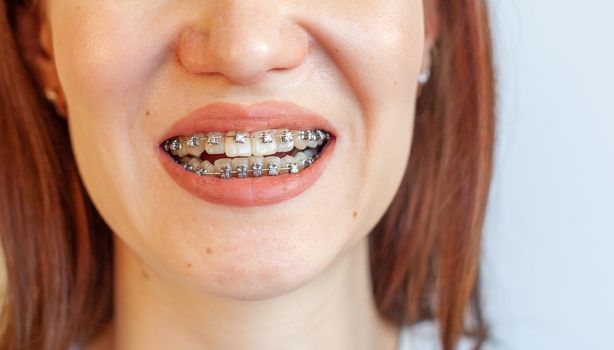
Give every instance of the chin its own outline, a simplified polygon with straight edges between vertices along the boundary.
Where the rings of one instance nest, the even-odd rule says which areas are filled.
[[[302,287],[314,280],[319,273],[320,267],[316,263],[306,264],[298,268],[287,269],[281,268],[277,268],[265,265],[253,263],[247,268],[235,265],[229,265],[219,270],[219,272],[212,276],[202,276],[201,283],[202,289],[211,294],[234,299],[248,301],[254,301],[270,299],[289,293]]]
[[[189,278],[196,288],[204,293],[238,300],[253,301],[270,299],[290,293],[303,287],[315,281],[326,269],[334,259],[334,254],[320,255],[302,251],[290,251],[289,250],[260,255],[224,257],[219,257],[217,261],[201,261],[200,267],[193,264],[189,270],[190,274]]]

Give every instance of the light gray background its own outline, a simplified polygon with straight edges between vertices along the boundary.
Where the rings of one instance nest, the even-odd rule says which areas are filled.
[[[486,313],[492,327],[493,339],[486,348],[490,350],[573,350],[614,349],[614,110],[614,1],[600,0],[490,0],[495,43],[495,55],[499,78],[499,118],[495,176],[487,215],[483,264],[483,285]]]

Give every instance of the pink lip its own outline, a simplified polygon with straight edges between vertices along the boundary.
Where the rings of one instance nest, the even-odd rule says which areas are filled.
[[[206,201],[229,206],[244,207],[270,205],[288,200],[299,195],[312,186],[323,173],[335,147],[337,130],[324,117],[290,102],[267,101],[248,106],[228,103],[214,103],[196,110],[174,124],[159,141],[157,147],[159,158],[163,166],[173,179],[185,190]],[[199,176],[185,170],[173,160],[171,156],[163,150],[160,144],[171,137],[182,135],[189,135],[210,131],[255,131],[269,128],[310,129],[323,129],[333,134],[315,163],[296,174],[281,174],[277,176],[265,176],[257,178],[240,178],[223,179],[211,176]]]

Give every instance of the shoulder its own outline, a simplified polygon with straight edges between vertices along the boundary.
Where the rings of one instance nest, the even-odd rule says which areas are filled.
[[[438,336],[438,325],[436,321],[422,321],[410,326],[406,324],[401,327],[398,350],[441,350],[441,347]],[[473,350],[474,342],[471,337],[463,336],[459,342],[457,350]]]

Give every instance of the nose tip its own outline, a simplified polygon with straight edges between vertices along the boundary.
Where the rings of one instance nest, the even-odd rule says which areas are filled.
[[[244,85],[256,82],[263,78],[267,72],[276,69],[289,69],[299,66],[305,59],[308,49],[308,39],[306,33],[286,22],[272,16],[270,11],[261,11],[265,16],[259,16],[251,10],[249,16],[235,7],[223,14],[217,15],[202,29],[191,27],[186,28],[181,32],[177,47],[179,60],[186,69],[194,74],[213,73],[221,74],[231,81]]]

